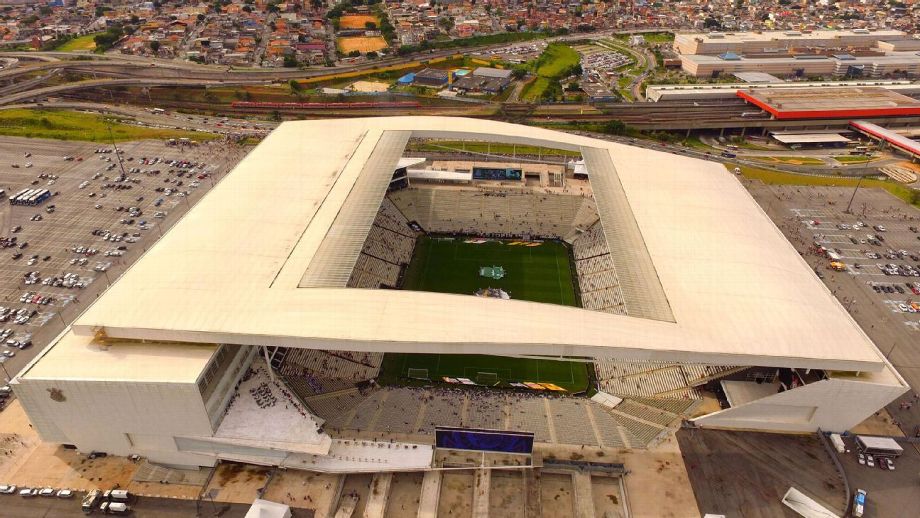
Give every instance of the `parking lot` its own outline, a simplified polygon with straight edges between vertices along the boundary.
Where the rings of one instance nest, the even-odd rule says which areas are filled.
[[[0,337],[6,336],[0,351],[6,354],[4,378],[15,373],[70,321],[138,256],[160,236],[249,150],[221,141],[179,148],[159,141],[117,143],[122,159],[121,165],[112,145],[1,137],[0,187],[6,194],[0,202],[0,243],[6,242],[0,253],[0,305],[12,311],[0,311]],[[7,198],[26,188],[47,188],[53,195],[38,206],[11,205]],[[20,351],[19,346],[31,341],[34,346]],[[170,160],[185,160],[189,164],[170,164]]]
[[[859,463],[853,437],[844,437],[843,440],[848,451],[837,455],[843,466],[853,492],[860,488],[867,492],[865,518],[880,517],[903,517],[916,516],[916,510],[920,504],[920,491],[917,491],[918,481],[918,473],[916,468],[920,463],[920,456],[914,447],[901,443],[905,453],[900,457],[893,460],[894,470],[882,469],[877,458],[874,462],[875,466],[871,467]]]

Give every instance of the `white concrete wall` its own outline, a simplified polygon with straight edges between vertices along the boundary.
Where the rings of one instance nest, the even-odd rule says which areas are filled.
[[[24,409],[42,439],[49,442],[73,444],[82,452],[101,451],[122,456],[138,454],[157,462],[188,465],[213,465],[213,459],[179,452],[172,438],[177,435],[211,435],[211,425],[196,384],[118,382],[18,379],[14,383],[14,391],[21,400]]]
[[[819,428],[826,431],[843,432],[852,428],[908,390],[904,385],[888,384],[831,378],[779,393],[735,407],[703,416],[693,420],[698,426],[707,428],[748,429],[783,432],[814,432]]]

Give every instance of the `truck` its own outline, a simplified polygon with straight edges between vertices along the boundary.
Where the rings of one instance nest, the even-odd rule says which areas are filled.
[[[120,502],[110,502],[106,501],[101,504],[99,508],[104,514],[127,514],[132,510],[127,504]]]
[[[123,502],[129,500],[130,496],[129,492],[125,490],[114,489],[106,492],[107,496],[113,500],[121,501]]]
[[[81,507],[84,513],[88,514],[92,513],[98,500],[100,499],[100,492],[98,489],[94,489],[86,494],[81,503]]]
[[[899,457],[903,452],[903,448],[893,439],[889,437],[884,437],[856,435],[856,444],[859,451],[866,454],[870,454],[877,457]]]
[[[846,271],[846,266],[844,263],[837,261],[831,261],[829,264],[828,268],[833,270],[836,271]]]

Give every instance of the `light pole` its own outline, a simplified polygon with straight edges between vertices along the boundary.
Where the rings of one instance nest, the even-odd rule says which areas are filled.
[[[2,358],[0,358],[0,369],[2,369],[7,381],[10,381],[12,378],[9,373],[6,369],[4,364],[7,360],[6,356]]]
[[[847,214],[852,214],[851,207],[862,181],[866,175],[860,174],[859,178],[849,201],[846,209],[844,212]],[[864,170],[868,167],[868,164],[870,160],[870,156],[867,154],[865,155]]]

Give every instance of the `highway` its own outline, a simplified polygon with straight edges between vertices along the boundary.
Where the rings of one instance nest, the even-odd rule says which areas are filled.
[[[94,79],[40,88],[11,94],[0,98],[0,106],[77,90],[111,86],[190,86],[194,87],[205,86],[220,86],[254,84],[264,84],[266,80],[254,79],[249,80],[243,79],[230,81],[216,80],[182,79]]]

